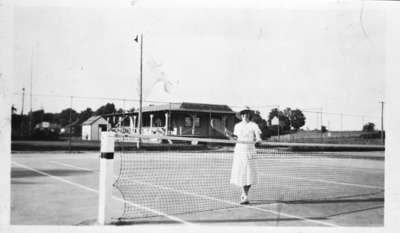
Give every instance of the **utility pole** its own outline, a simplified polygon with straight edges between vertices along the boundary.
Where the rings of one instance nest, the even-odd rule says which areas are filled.
[[[323,109],[321,106],[320,111],[320,122],[321,128],[322,130],[323,122]]]
[[[384,124],[383,126],[384,122],[383,124],[384,120],[384,101],[379,102],[381,103],[381,139],[383,144],[384,142]]]
[[[324,134],[323,129],[323,123],[322,119],[323,109],[321,106],[320,111],[320,124],[321,136],[320,134],[321,138],[321,143],[323,140],[323,132]]]
[[[30,138],[32,134],[32,113],[33,115],[32,106],[32,100],[33,96],[32,92],[33,82],[33,61],[34,53],[34,49],[32,46],[31,59],[30,76],[30,108],[29,117],[28,134]]]
[[[25,88],[22,88],[22,102],[21,107],[20,122],[20,135],[22,138],[23,134],[23,128],[24,126],[23,121],[24,123],[23,116],[24,104]]]
[[[24,102],[25,88],[22,88],[22,99],[21,110],[21,114],[20,114],[22,118],[23,114],[24,106]]]
[[[340,113],[341,127],[341,131],[343,131],[343,113]]]
[[[70,104],[69,119],[69,141],[68,145],[69,149],[69,152],[71,152],[72,143],[71,138],[72,140],[72,123],[71,125],[72,121],[72,106],[73,96],[70,96]]]

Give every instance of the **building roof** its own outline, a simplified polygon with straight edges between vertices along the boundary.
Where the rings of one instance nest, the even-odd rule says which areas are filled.
[[[194,112],[209,112],[220,113],[235,114],[235,113],[230,107],[226,105],[209,104],[195,103],[184,102],[180,103],[174,103],[159,105],[155,105],[147,106],[143,107],[143,112],[167,111],[175,111]],[[134,111],[138,113],[138,110]]]
[[[71,123],[64,126],[63,128],[66,128],[71,127],[77,125],[78,125],[79,121],[79,119],[76,119],[75,121]]]
[[[209,104],[197,103],[183,102],[181,103],[171,103],[167,104],[155,105],[143,106],[142,112],[147,112],[170,111],[185,112],[197,112],[212,113],[235,114],[236,112],[231,109],[228,105]],[[102,117],[125,116],[134,115],[138,114],[139,110],[138,108],[133,111],[121,113],[117,113],[101,114]]]
[[[102,116],[93,116],[91,117],[82,123],[82,125],[90,125],[94,123],[100,119],[102,118],[103,120]]]

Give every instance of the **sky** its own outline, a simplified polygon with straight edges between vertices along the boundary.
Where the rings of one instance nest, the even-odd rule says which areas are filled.
[[[219,1],[215,4],[208,1],[163,1],[157,0],[117,1],[113,4],[100,4],[94,1],[36,1],[18,0],[15,5],[14,18],[14,80],[9,91],[13,96],[13,103],[20,112],[22,103],[21,89],[26,87],[24,113],[30,110],[30,81],[32,76],[33,110],[42,108],[47,112],[56,112],[71,106],[79,112],[88,107],[95,109],[107,102],[114,102],[117,106],[127,109],[137,105],[138,90],[140,52],[139,45],[134,40],[137,34],[143,33],[144,100],[228,104],[236,110],[247,106],[260,111],[265,118],[272,107],[305,109],[307,128],[312,129],[320,125],[321,117],[316,112],[323,110],[322,123],[330,129],[361,129],[363,123],[371,121],[380,126],[380,101],[385,101],[385,8],[381,2],[359,1],[320,1],[316,4],[299,4],[294,1],[270,4],[257,1]]]

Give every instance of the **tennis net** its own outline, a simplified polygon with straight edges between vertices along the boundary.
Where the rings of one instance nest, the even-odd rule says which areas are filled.
[[[165,214],[176,216],[204,211],[238,207],[241,194],[241,188],[230,183],[231,172],[236,141],[217,139],[171,137],[167,136],[140,136],[130,135],[129,137],[121,136],[116,136],[115,151],[118,168],[118,175],[113,186],[119,190],[125,201],[123,214],[117,221],[129,221],[157,216]],[[280,202],[293,203],[334,202],[354,200],[384,200],[384,146],[363,145],[282,143],[261,142],[249,156],[257,174],[255,184],[250,188],[249,197],[251,205],[260,205]],[[138,150],[133,146],[139,139],[143,142],[142,149]]]

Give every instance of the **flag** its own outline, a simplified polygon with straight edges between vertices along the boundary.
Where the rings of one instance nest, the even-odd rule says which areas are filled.
[[[173,85],[172,82],[167,79],[163,77],[159,78],[158,78],[153,85],[154,86],[159,83],[162,83],[164,91],[167,93],[170,93],[172,85]],[[163,71],[162,74],[164,74]]]
[[[134,40],[137,44],[138,43],[139,39],[138,35],[137,34]]]
[[[154,91],[161,91],[159,90],[152,90],[157,86],[161,85],[164,92],[169,93],[171,92],[171,90],[173,83],[167,78],[165,73],[163,70],[163,64],[154,60],[155,59],[151,59],[151,60],[147,62],[147,68],[149,72],[147,80],[148,80],[148,84],[145,89],[146,89],[146,95],[147,95]]]

